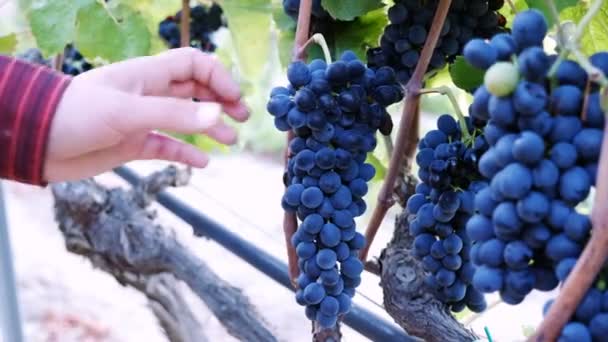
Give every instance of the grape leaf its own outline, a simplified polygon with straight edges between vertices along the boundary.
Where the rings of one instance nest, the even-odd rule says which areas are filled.
[[[452,65],[450,66],[449,71],[452,78],[454,84],[458,87],[466,91],[471,91],[479,86],[483,84],[484,72],[485,71],[475,68],[465,61],[464,57],[458,56]]]
[[[345,21],[350,21],[369,12],[383,7],[383,4],[381,0],[351,0],[347,1],[341,0],[322,0],[322,7],[325,8],[334,19]]]
[[[8,35],[0,37],[0,53],[8,54],[12,54],[14,52],[17,45],[17,40],[16,35],[13,33]]]
[[[83,6],[94,4],[95,0],[44,0],[21,4],[25,9],[27,18],[29,22],[38,47],[45,57],[47,57],[62,52],[66,44],[73,39],[76,26],[76,20],[79,9]]]
[[[541,11],[544,15],[550,27],[555,24],[554,16],[552,15],[551,11],[547,5],[547,0],[525,0],[529,8],[535,8]],[[575,0],[554,0],[553,2],[557,9],[559,13],[566,8],[576,5],[579,1]]]
[[[608,3],[604,2],[599,12],[594,17],[586,28],[580,42],[581,49],[585,54],[590,55],[594,53],[608,49]],[[588,10],[589,4],[585,2],[580,2],[578,5],[566,8],[560,14],[560,21],[571,20],[578,23],[587,12]]]
[[[285,13],[283,8],[280,4],[276,4],[273,9],[273,19],[279,29],[284,31],[289,30],[296,30],[296,22],[290,17]]]
[[[271,45],[271,39],[272,7],[271,0],[225,0],[220,4],[224,10],[230,30],[233,43],[236,52],[241,75],[251,82],[255,81],[266,75],[264,67],[270,59]]]
[[[119,4],[115,7],[106,7],[100,3],[96,2],[80,8],[77,15],[78,22],[75,43],[77,47],[85,57],[100,57],[111,62],[118,61],[137,56],[149,54],[151,36],[144,20],[137,12],[127,5]]]
[[[378,46],[379,37],[382,35],[384,29],[388,23],[388,20],[384,9],[378,9],[362,16],[351,22],[339,22],[334,25],[340,25],[339,29],[334,29],[335,35],[334,39],[335,43],[335,55],[338,56],[346,50],[351,50],[357,54],[362,59],[366,59],[365,51],[370,46]]]
[[[499,13],[503,15],[506,19],[507,23],[506,27],[511,27],[512,22],[516,14],[511,6],[505,2],[503,6],[499,11]],[[514,6],[516,11],[519,12],[523,11],[529,8],[526,2],[528,0],[514,0],[513,3],[513,7]]]

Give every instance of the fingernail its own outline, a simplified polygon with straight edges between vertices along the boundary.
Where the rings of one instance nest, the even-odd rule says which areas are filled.
[[[217,125],[220,121],[221,113],[221,107],[219,104],[211,103],[201,103],[197,112],[196,115],[202,130],[205,130]]]

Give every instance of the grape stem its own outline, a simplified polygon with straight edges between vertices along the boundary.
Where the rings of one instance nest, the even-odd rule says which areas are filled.
[[[608,178],[599,176],[596,180],[597,187],[591,217],[593,225],[593,234],[570,274],[566,279],[559,294],[547,313],[544,319],[536,332],[528,341],[540,342],[557,340],[563,328],[575,311],[602,268],[608,255],[608,208]],[[604,133],[598,175],[604,175],[608,173],[608,127],[604,127]]]
[[[306,56],[306,50],[301,48],[307,43],[309,34],[312,8],[312,0],[301,0],[299,10],[295,39],[293,53],[293,61],[305,60]],[[288,270],[290,279],[293,287],[297,289],[297,279],[299,271],[298,266],[298,260],[295,248],[290,241],[297,228],[297,219],[295,213],[284,211],[283,228],[287,250],[288,262]],[[284,161],[285,173],[287,170],[289,151],[289,144],[294,137],[294,133],[290,130],[287,135],[287,144],[285,148]]]
[[[190,46],[190,7],[189,0],[182,0],[182,8],[180,28],[180,35],[181,39],[180,44],[181,47],[186,47]]]
[[[518,11],[512,0],[508,0],[506,1],[511,9],[511,11],[515,14],[519,13],[518,12]]]
[[[608,87],[608,80],[602,71],[591,64],[589,60],[580,50],[580,41],[584,34],[586,29],[594,17],[601,9],[603,4],[603,0],[597,0],[593,2],[589,9],[578,24],[571,38],[565,37],[563,30],[559,22],[559,12],[553,0],[547,0],[546,1],[557,24],[558,42],[562,49],[557,60],[552,66],[548,74],[549,78],[554,78],[560,63],[564,61],[571,53],[587,73],[588,73],[590,80],[604,87]]]
[[[429,64],[451,5],[452,0],[440,0],[427,39],[420,55],[419,61],[411,78],[405,86],[405,102],[393,152],[391,157],[387,174],[378,197],[378,202],[374,210],[365,234],[366,244],[360,252],[360,258],[365,263],[372,243],[387,212],[395,204],[394,193],[394,186],[405,162],[407,162],[408,171],[416,150],[418,138],[420,95],[420,89],[422,89],[422,82]]]
[[[435,88],[421,89],[420,92],[421,95],[426,94],[437,93],[442,95],[446,95],[449,99],[451,103],[458,118],[458,120],[463,139],[466,143],[472,142],[471,136],[468,129],[463,112],[461,110],[458,103],[453,91],[447,86],[443,86]]]
[[[321,33],[315,33],[311,38],[307,40],[305,44],[299,49],[301,50],[305,50],[313,43],[315,43],[320,46],[323,51],[325,60],[327,64],[331,64],[332,63],[332,59],[330,51],[327,43],[324,37]]]
[[[392,155],[394,149],[394,145],[392,139],[390,135],[382,135],[382,140],[383,138],[384,143],[387,153],[388,156]]]

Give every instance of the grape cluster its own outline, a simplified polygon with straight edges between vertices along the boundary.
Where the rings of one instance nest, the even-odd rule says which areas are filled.
[[[297,281],[299,289],[296,294],[297,303],[306,306],[306,316],[324,327],[334,326],[339,315],[348,312],[355,289],[360,284],[363,265],[358,256],[358,252],[365,244],[364,236],[356,231],[354,218],[363,214],[367,208],[363,198],[369,189],[367,184],[375,175],[375,167],[365,162],[367,154],[373,150],[377,143],[375,135],[378,130],[386,134],[390,133],[392,122],[386,107],[401,100],[403,96],[402,88],[396,83],[394,71],[387,67],[374,71],[368,68],[349,50],[343,54],[339,60],[328,65],[323,60],[314,60],[308,65],[303,62],[294,62],[286,69],[290,86],[273,88],[267,107],[268,112],[273,116],[276,128],[282,131],[293,131],[295,135],[289,146],[288,166],[284,178],[286,189],[281,205],[287,212],[295,212],[301,223],[292,239],[299,261],[300,274]]]
[[[64,58],[62,66],[62,71],[63,73],[75,76],[92,69],[93,67],[89,62],[85,60],[81,53],[72,45],[68,45],[65,50],[64,54]]]
[[[372,67],[389,66],[393,67],[397,74],[398,81],[403,84],[409,81],[419,60],[421,51],[426,41],[439,1],[435,0],[398,0],[389,10],[388,14],[390,23],[385,29],[380,41],[379,47],[368,50],[368,66]],[[506,32],[506,19],[497,12],[504,4],[504,0],[454,0],[451,5],[437,45],[433,53],[427,72],[431,72],[442,69],[446,64],[453,62],[456,56],[462,53],[462,49],[467,42],[475,37],[488,38],[496,34]]]
[[[479,160],[479,171],[489,181],[489,186],[479,191],[475,197],[476,214],[467,223],[467,233],[476,243],[471,250],[471,259],[476,265],[473,283],[478,290],[488,293],[498,291],[504,302],[517,305],[534,289],[545,291],[554,289],[565,276],[562,272],[581,252],[589,236],[591,225],[589,218],[577,212],[575,207],[586,198],[595,182],[603,134],[604,118],[600,104],[600,95],[596,86],[591,87],[589,94],[585,95],[588,78],[586,73],[576,62],[567,60],[559,63],[555,76],[550,79],[548,73],[553,64],[558,62],[555,55],[547,55],[541,47],[549,26],[541,13],[535,9],[518,13],[513,22],[512,33],[497,35],[488,42],[480,39],[471,40],[464,48],[465,59],[472,65],[486,70],[484,84],[475,91],[471,112],[474,117],[488,122],[483,132],[490,147]],[[590,61],[604,72],[608,72],[608,53],[598,53]]]
[[[469,258],[471,242],[466,233],[465,224],[474,212],[474,197],[479,189],[485,187],[477,170],[477,157],[487,150],[487,144],[483,135],[477,135],[485,122],[477,120],[473,121],[469,117],[463,118],[463,124],[469,134],[465,138],[457,122],[451,115],[445,114],[438,118],[437,125],[438,129],[429,131],[419,143],[419,151],[416,158],[419,169],[418,176],[422,182],[416,188],[416,193],[407,200],[408,213],[415,214],[409,224],[410,234],[415,237],[413,245],[415,255],[421,259],[423,267],[429,274],[425,280],[438,298],[450,306],[452,311],[458,312],[467,307],[476,313],[486,309],[484,295],[471,286],[474,268]]]
[[[208,7],[204,5],[197,5],[191,8],[190,35],[190,46],[197,48],[203,51],[210,52],[215,51],[216,47],[210,38],[210,34],[218,30],[226,24],[223,17],[223,12],[221,8],[218,4],[214,3]],[[168,17],[159,23],[159,34],[171,49],[180,47],[181,34],[180,31],[181,14],[181,10],[174,16]]]

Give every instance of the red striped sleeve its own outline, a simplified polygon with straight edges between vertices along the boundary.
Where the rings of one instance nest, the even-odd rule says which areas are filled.
[[[61,97],[71,79],[46,67],[34,65],[5,56],[0,56],[0,177],[36,185],[46,185],[43,175],[47,141],[52,120]]]

